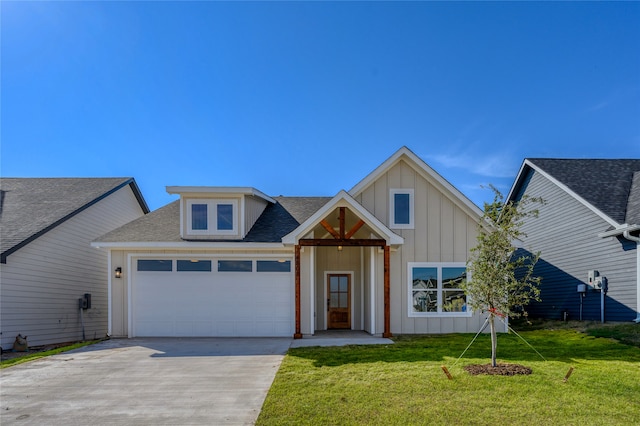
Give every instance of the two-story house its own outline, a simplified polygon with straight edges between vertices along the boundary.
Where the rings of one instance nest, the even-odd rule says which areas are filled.
[[[251,187],[167,186],[168,193],[179,195],[179,199],[94,241],[93,245],[109,251],[110,334],[114,336],[292,336],[299,338],[326,329],[363,330],[371,334],[477,332],[486,318],[482,313],[468,311],[460,282],[467,279],[466,264],[471,248],[476,245],[477,227],[483,212],[410,150],[403,147],[347,192],[343,190],[333,197],[271,197]]]

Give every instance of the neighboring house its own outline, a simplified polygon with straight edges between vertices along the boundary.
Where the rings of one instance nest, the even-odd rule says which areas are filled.
[[[527,234],[523,246],[532,251],[541,251],[541,257],[534,272],[541,277],[541,302],[531,304],[528,309],[532,316],[561,319],[566,311],[570,319],[601,320],[601,291],[588,282],[589,271],[598,271],[601,277],[608,278],[608,288],[604,300],[604,320],[609,321],[640,321],[640,250],[638,250],[640,225],[640,159],[540,159],[534,158],[525,160],[507,199],[513,201],[520,199],[524,194],[543,198],[546,203],[539,207],[539,217],[527,221],[521,229]]]
[[[0,328],[2,349],[11,349],[17,334],[27,335],[30,346],[81,340],[83,336],[83,325],[87,339],[104,337],[107,333],[108,304],[107,285],[108,255],[90,247],[93,239],[148,213],[148,208],[133,178],[0,178]],[[84,298],[84,294],[91,294],[91,308],[82,311],[79,306],[79,299]]]
[[[178,200],[97,239],[93,246],[108,250],[111,267],[109,282],[111,295],[110,334],[116,336],[293,336],[313,335],[317,330],[338,329],[363,330],[372,334],[478,332],[486,315],[469,311],[459,281],[466,278],[466,264],[471,248],[476,245],[477,227],[482,215],[481,210],[407,148],[403,147],[348,192],[341,191],[333,197],[272,197],[250,187],[168,186],[167,192],[181,196]],[[123,270],[121,278],[114,277],[115,267]]]

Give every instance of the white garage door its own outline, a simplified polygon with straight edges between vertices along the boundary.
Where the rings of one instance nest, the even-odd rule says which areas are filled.
[[[293,332],[293,300],[294,288],[290,261],[266,260],[215,260],[201,259],[195,260],[172,259],[133,259],[134,274],[132,286],[132,322],[133,336],[291,336]]]

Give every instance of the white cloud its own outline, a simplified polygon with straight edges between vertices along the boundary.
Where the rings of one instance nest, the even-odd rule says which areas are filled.
[[[482,154],[463,152],[456,152],[458,153],[439,154],[428,156],[428,161],[435,163],[443,167],[448,168],[463,169],[470,173],[485,177],[500,178],[514,177],[521,163],[522,159],[518,159],[515,155],[507,152],[490,153]]]

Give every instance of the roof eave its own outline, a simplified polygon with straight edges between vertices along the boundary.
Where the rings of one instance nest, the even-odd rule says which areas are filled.
[[[166,186],[167,193],[172,194],[213,194],[236,195],[248,195],[260,198],[270,203],[275,204],[275,200],[257,189],[252,187],[236,187],[202,186]]]
[[[99,196],[39,231],[17,244],[6,250],[0,254],[0,263],[5,264],[7,263],[7,257],[21,248],[63,223],[124,187],[129,185],[141,208],[145,214],[149,213],[149,208],[140,191],[133,177],[128,179],[115,187]]]
[[[520,189],[523,174],[527,166],[543,176],[586,207],[613,227],[617,228],[622,225],[597,208],[550,174],[545,171],[534,163],[528,159],[524,159],[523,163],[506,200],[511,202]]]
[[[403,146],[373,171],[370,173],[350,190],[349,194],[354,197],[361,193],[372,184],[376,181],[378,177],[384,173],[404,157],[412,161],[420,170],[424,175],[429,177],[449,193],[448,197],[453,198],[454,203],[458,200],[458,204],[464,206],[470,214],[474,215],[478,218],[483,217],[483,211],[477,206],[466,196],[429,165],[422,159],[405,146]]]
[[[93,241],[90,246],[99,249],[116,250],[120,249],[124,250],[143,249],[229,249],[239,250],[270,249],[282,249],[287,248],[282,242],[237,242],[239,241],[231,242],[192,241],[176,242],[107,242]]]

